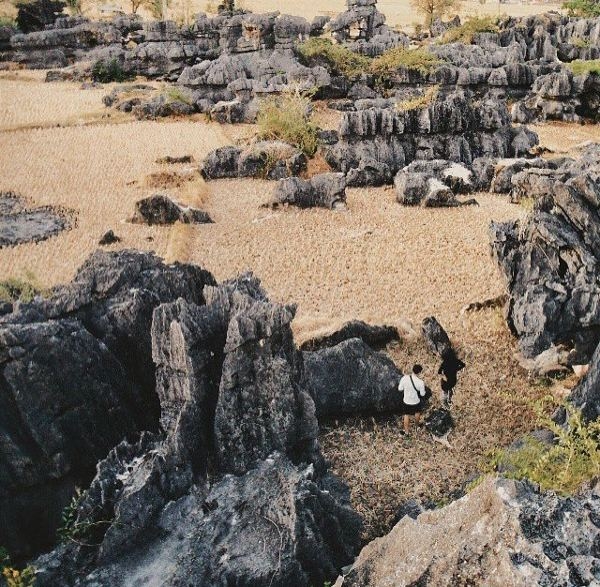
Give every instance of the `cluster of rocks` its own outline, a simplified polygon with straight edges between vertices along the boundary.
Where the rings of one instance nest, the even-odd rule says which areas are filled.
[[[502,184],[506,185],[508,177],[515,200],[524,196],[534,199],[533,211],[525,220],[492,224],[491,231],[492,250],[506,278],[509,296],[507,308],[508,325],[519,340],[521,351],[526,358],[533,358],[552,347],[562,345],[574,350],[565,357],[569,364],[586,364],[600,341],[600,299],[597,289],[600,228],[600,147],[593,145],[584,150],[578,159],[566,159],[547,164],[541,161],[533,167],[518,162],[504,168]]]
[[[336,41],[344,44],[354,51],[371,57],[381,55],[387,50],[397,47],[408,47],[409,39],[405,34],[395,31],[385,24],[385,15],[376,9],[377,0],[347,0],[348,9],[335,17],[326,26]]]
[[[393,100],[362,100],[356,102],[354,109],[343,114],[339,135],[340,141],[326,149],[325,156],[332,168],[347,174],[347,186],[357,186],[390,184],[398,173],[416,160],[442,160],[472,165],[477,158],[511,157],[526,154],[537,142],[537,136],[524,127],[516,128],[512,126],[505,102],[489,94],[480,98],[463,89],[454,92],[437,94],[430,103],[410,110],[399,110]],[[413,204],[410,193],[405,196],[406,176],[398,178],[399,198]],[[466,187],[469,180],[448,179]],[[418,171],[409,168],[404,176]],[[419,196],[419,201],[427,197],[427,193]],[[457,177],[453,171],[447,177]],[[428,173],[435,174],[432,167]]]
[[[244,148],[229,146],[219,148],[207,155],[200,167],[200,171],[203,177],[208,180],[227,178],[252,177],[274,180],[295,176],[306,170],[307,164],[307,156],[298,149],[286,143],[278,141],[261,141]]]
[[[0,192],[0,247],[9,246],[31,242],[38,242],[49,238],[71,228],[74,222],[74,217],[71,211],[58,209],[53,207],[47,206],[33,208],[29,207],[19,195],[12,192]]]
[[[125,251],[95,253],[78,272],[73,282],[29,303],[18,303],[0,318],[0,403],[4,420],[0,461],[0,542],[20,557],[49,547],[75,487],[89,487],[71,508],[70,522],[62,532],[65,542],[36,561],[36,585],[119,585],[142,580],[151,573],[166,585],[179,584],[185,578],[195,584],[314,585],[332,579],[354,556],[360,541],[360,520],[350,507],[346,487],[328,472],[317,441],[318,420],[338,416],[399,411],[396,389],[401,373],[390,359],[367,344],[380,345],[398,333],[360,323],[350,324],[320,342],[311,350],[300,351],[295,347],[290,326],[296,309],[270,302],[256,278],[249,274],[219,285],[207,271],[187,265],[166,266],[151,254]]]

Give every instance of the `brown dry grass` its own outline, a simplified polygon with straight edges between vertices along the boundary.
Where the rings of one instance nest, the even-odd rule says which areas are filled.
[[[0,249],[0,273],[3,277],[22,276],[27,272],[33,272],[44,287],[68,280],[88,255],[96,249],[99,238],[110,228],[124,240],[111,248],[134,248],[157,251],[161,255],[166,255],[171,228],[165,227],[149,227],[125,222],[132,214],[135,201],[148,195],[150,190],[138,178],[166,169],[155,160],[166,155],[191,154],[200,161],[209,150],[222,146],[226,141],[218,126],[189,122],[128,122],[120,125],[70,126],[12,131],[5,130],[17,119],[26,126],[29,115],[36,125],[63,119],[80,108],[82,115],[98,107],[105,92],[75,90],[72,84],[44,84],[38,81],[20,82],[20,88],[14,87],[15,82],[0,79],[0,94],[3,106],[0,116],[0,189],[18,191],[35,206],[52,205],[76,211],[77,226],[72,230],[40,243]],[[181,186],[166,190],[170,195],[187,203],[201,203],[207,192],[200,177]],[[23,103],[32,105],[20,112]],[[187,168],[178,166],[177,170],[183,172]]]
[[[540,144],[552,150],[555,155],[564,154],[572,156],[576,156],[577,147],[588,141],[600,142],[600,124],[587,124],[583,125],[571,124],[560,122],[538,124],[530,127],[539,135],[540,140]]]

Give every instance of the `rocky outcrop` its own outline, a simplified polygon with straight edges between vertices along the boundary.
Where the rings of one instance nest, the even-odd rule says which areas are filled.
[[[304,384],[302,355],[295,348],[290,326],[295,308],[271,303],[255,278],[246,274],[233,281],[205,289],[206,305],[201,306],[181,300],[159,306],[154,312],[152,339],[164,437],[144,434],[136,444],[120,443],[98,467],[97,476],[78,503],[74,529],[86,529],[84,545],[82,535],[35,561],[38,585],[125,585],[150,579],[164,585],[244,584],[305,587],[331,580],[352,558],[359,543],[360,522],[350,507],[347,489],[327,472],[316,440],[318,430],[314,404]]]
[[[306,169],[307,159],[302,152],[289,144],[278,141],[261,141],[244,148],[229,146],[219,148],[207,155],[200,167],[200,172],[205,179],[210,180],[224,178],[251,177],[275,180],[298,175]]]
[[[453,347],[447,333],[435,317],[427,317],[422,321],[421,329],[424,340],[431,351],[441,357],[453,352]]]
[[[307,384],[315,403],[318,419],[324,419],[355,415],[401,412],[403,403],[397,389],[402,373],[396,367],[391,359],[382,353],[374,351],[364,342],[357,338],[352,338],[333,346],[317,351],[304,353],[304,361]]]
[[[586,420],[593,421],[600,417],[600,345],[595,351],[591,359],[588,370],[584,377],[570,395],[569,400],[575,407],[581,410],[583,416]]]
[[[478,157],[503,157],[524,154],[537,143],[537,136],[527,129],[511,127],[508,113],[505,103],[490,96],[482,100],[467,92],[458,91],[444,95],[437,95],[430,104],[412,110],[402,111],[389,104],[373,104],[369,101],[357,102],[356,111],[344,112],[340,129],[340,142],[326,150],[326,159],[333,168],[346,173],[349,186],[366,185],[378,185],[390,183],[397,172],[415,160],[441,159],[469,165]]]
[[[566,498],[549,493],[540,493],[527,483],[502,479],[488,479],[464,497],[443,508],[424,512],[414,519],[406,515],[387,536],[377,539],[365,547],[348,574],[337,581],[336,586],[357,587],[431,584],[435,585],[482,584],[525,586],[538,585],[592,585],[597,582],[600,557],[598,550],[600,509],[598,486],[576,497]]]
[[[332,332],[311,338],[300,345],[301,350],[306,351],[315,351],[335,346],[344,341],[353,338],[358,338],[375,350],[379,350],[385,348],[389,343],[400,340],[400,335],[396,327],[384,325],[383,326],[371,325],[359,320],[354,320],[344,324],[341,328]]]
[[[575,350],[577,364],[583,364],[590,358],[600,339],[600,317],[597,281],[598,242],[600,227],[598,211],[600,204],[600,152],[597,145],[586,149],[577,161],[567,160],[548,176],[540,174],[546,170],[533,169],[520,172],[522,182],[527,174],[533,174],[535,181],[528,181],[528,196],[535,199],[533,211],[524,222],[492,223],[491,233],[492,249],[506,279],[509,293],[507,320],[512,332],[519,338],[520,349],[526,358],[532,358],[553,346],[564,345]]]
[[[184,206],[172,200],[167,196],[158,194],[143,199],[135,203],[135,213],[130,222],[151,225],[169,225],[178,222],[185,224],[191,224],[212,223],[210,216],[205,212],[196,208]]]
[[[211,275],[199,268],[185,265],[167,266],[151,255],[124,251],[117,253],[96,253],[80,269],[71,284],[55,289],[47,299],[37,298],[31,303],[18,305],[13,312],[0,317],[0,513],[0,542],[16,554],[26,554],[47,546],[53,541],[62,509],[68,502],[75,486],[88,483],[93,475],[96,463],[117,443],[141,430],[157,430],[159,410],[151,352],[150,329],[153,309],[162,303],[182,298],[198,304],[204,303],[203,287],[214,282]]]
[[[377,0],[347,0],[347,10],[334,17],[326,26],[336,41],[340,43],[344,43],[352,50],[372,57],[383,54],[387,50],[397,47],[408,47],[408,38],[404,33],[400,33],[385,25],[385,16],[376,9]]]
[[[473,192],[475,185],[472,171],[464,165],[442,160],[432,160],[430,161],[415,161],[398,172],[394,180],[397,201],[404,205],[420,205],[424,207],[453,207],[476,203],[476,200],[461,201],[456,198],[457,194]]]
[[[561,71],[540,76],[535,81],[529,94],[522,100],[513,105],[511,113],[513,121],[522,123],[543,122],[550,120],[557,120],[567,122],[581,122],[586,118],[597,119],[600,105],[600,75],[593,73],[588,73],[576,76],[566,68]]]
[[[297,177],[280,180],[274,192],[271,205],[275,207],[284,204],[293,205],[301,208],[320,207],[331,209],[346,209],[346,177],[340,173],[326,173],[313,176],[308,181]]]

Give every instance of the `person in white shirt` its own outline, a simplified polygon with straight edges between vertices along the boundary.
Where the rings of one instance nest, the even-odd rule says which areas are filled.
[[[398,386],[398,390],[403,393],[404,414],[402,434],[408,435],[410,428],[410,415],[414,416],[416,425],[419,426],[422,407],[426,393],[425,383],[418,376],[423,370],[421,365],[415,364],[412,370],[412,374],[403,376],[400,381]]]

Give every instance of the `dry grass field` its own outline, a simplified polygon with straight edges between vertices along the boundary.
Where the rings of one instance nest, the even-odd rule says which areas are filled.
[[[318,2],[299,2],[295,0],[237,0],[239,6],[257,13],[261,13],[278,11],[282,13],[296,15],[311,19],[318,15],[334,16],[346,9],[345,0],[322,0]],[[517,2],[501,3],[489,0],[482,2],[475,0],[469,0],[462,3],[459,13],[462,18],[469,16],[496,15],[526,16],[560,9],[562,2]],[[378,9],[386,15],[388,25],[396,27],[409,27],[424,20],[416,13],[409,0],[378,0]],[[177,21],[189,21],[197,12],[213,12],[219,4],[219,0],[172,0],[167,17]],[[100,17],[99,7],[110,7],[128,12],[132,9],[128,0],[115,0],[107,2],[97,2],[93,0],[83,0],[83,14],[96,18]],[[0,16],[14,17],[16,10],[11,0],[0,0]],[[138,12],[146,17],[151,16],[147,9],[143,8]]]
[[[354,503],[367,520],[366,537],[383,532],[403,500],[414,497],[436,501],[461,486],[478,467],[488,450],[508,443],[533,425],[533,415],[522,402],[549,391],[527,377],[514,358],[515,346],[497,309],[462,315],[464,304],[496,297],[505,289],[489,253],[488,228],[490,221],[522,217],[526,211],[500,196],[478,195],[479,207],[439,210],[399,207],[390,188],[348,190],[348,212],[284,209],[273,211],[261,206],[268,201],[275,184],[256,180],[211,182],[208,186],[197,179],[167,188],[166,192],[191,204],[202,205],[216,224],[162,228],[128,224],[136,199],[158,192],[155,174],[166,170],[155,159],[167,155],[193,155],[198,163],[208,151],[248,135],[249,127],[223,127],[198,121],[139,122],[127,117],[109,117],[100,100],[108,90],[80,90],[75,84],[43,84],[43,73],[13,72],[0,74],[0,189],[20,192],[33,206],[49,204],[73,210],[78,224],[71,230],[41,243],[0,249],[0,273],[2,277],[33,275],[42,287],[69,280],[106,230],[112,229],[124,240],[113,247],[153,250],[166,259],[197,262],[223,280],[249,268],[259,275],[274,299],[299,304],[294,327],[298,341],[350,319],[399,325],[406,336],[388,351],[403,370],[417,361],[425,365],[425,378],[438,393],[436,360],[414,334],[424,316],[435,315],[445,325],[468,365],[457,387],[455,414],[457,427],[450,437],[452,450],[432,441],[424,431],[402,440],[397,419],[349,421],[326,427],[322,435],[323,448],[335,471],[351,484]],[[588,139],[600,140],[597,126],[544,125],[538,128],[544,144],[557,151],[568,150]],[[184,173],[190,165],[172,168]]]

